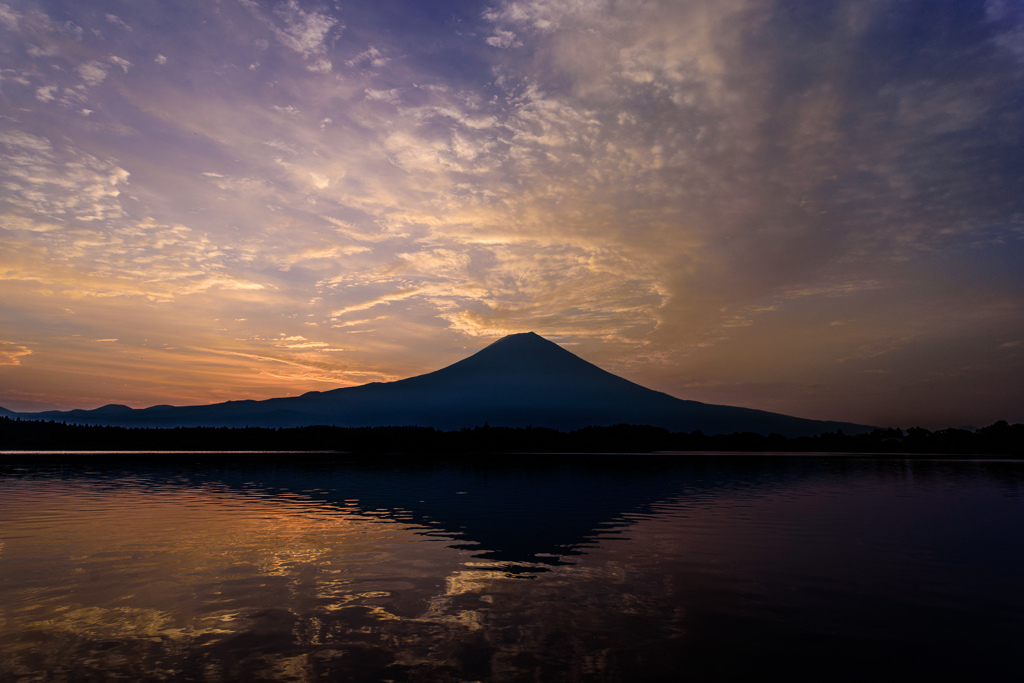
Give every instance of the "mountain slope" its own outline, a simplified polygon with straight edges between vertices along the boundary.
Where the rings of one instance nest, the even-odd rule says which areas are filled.
[[[286,427],[320,424],[348,426],[422,425],[448,430],[479,425],[548,427],[565,430],[593,425],[648,424],[678,431],[781,433],[786,436],[808,435],[841,429],[849,433],[868,431],[870,427],[845,423],[816,421],[756,410],[688,401],[646,388],[601,369],[532,332],[507,336],[473,355],[437,371],[389,383],[377,383],[262,401],[238,401],[202,406],[158,406],[133,411],[122,406],[107,406],[95,410],[22,414],[26,417],[84,423],[133,426],[265,426]]]

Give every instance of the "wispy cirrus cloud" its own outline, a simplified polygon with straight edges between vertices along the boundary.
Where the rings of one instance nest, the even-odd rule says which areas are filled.
[[[330,73],[333,65],[327,55],[331,36],[344,28],[336,18],[327,13],[315,11],[307,11],[295,0],[290,0],[279,4],[270,11],[265,10],[261,5],[253,0],[240,0],[240,2],[268,27],[279,43],[306,58],[306,70],[319,73]]]
[[[32,354],[32,350],[26,346],[7,341],[0,340],[0,365],[5,365],[16,366],[21,365],[23,358]]]

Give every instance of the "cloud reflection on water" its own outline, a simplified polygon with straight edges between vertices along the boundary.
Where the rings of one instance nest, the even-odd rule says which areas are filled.
[[[816,671],[820,663],[853,656],[848,672],[859,675],[883,664],[903,673],[921,666],[958,671],[981,660],[997,672],[1011,664],[998,656],[1024,605],[1017,581],[1024,559],[1012,543],[1024,480],[1020,464],[938,464],[814,459],[716,459],[658,471],[601,471],[593,469],[321,468],[227,469],[200,473],[160,469],[61,476],[35,475],[0,478],[0,678],[66,680],[119,675],[131,678],[452,681],[461,680],[624,680],[689,672],[696,679],[769,670]],[[512,527],[482,537],[472,518],[488,508],[517,522],[526,540],[500,547]],[[565,543],[555,563],[544,556],[556,534],[530,545],[538,520],[561,533]],[[560,502],[547,494],[566,484],[569,469],[577,487]],[[956,653],[936,647],[952,638],[962,642]],[[512,503],[532,486],[531,505]],[[586,507],[587,495],[607,505]]]

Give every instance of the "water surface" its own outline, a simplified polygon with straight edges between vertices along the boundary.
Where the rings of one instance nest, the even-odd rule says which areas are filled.
[[[501,464],[362,464],[347,462],[300,466],[284,455],[278,464],[157,466],[142,461],[100,466],[24,466],[3,468],[0,486],[0,680],[186,680],[522,681],[711,680],[779,674],[794,680],[891,680],[932,676],[1004,681],[1024,673],[1018,652],[1024,629],[1024,466],[1020,461],[936,461],[834,457],[623,456],[610,459],[565,456]]]

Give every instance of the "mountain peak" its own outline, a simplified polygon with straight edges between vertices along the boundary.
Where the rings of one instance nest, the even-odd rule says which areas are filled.
[[[868,427],[841,423],[819,422],[748,409],[686,401],[644,387],[602,369],[532,331],[505,336],[465,359],[433,372],[392,382],[368,384],[263,401],[232,401],[208,406],[160,407],[136,411],[124,406],[110,405],[91,411],[52,412],[35,415],[84,423],[141,426],[306,426],[320,424],[359,427],[390,425],[416,425],[444,429],[457,429],[485,424],[496,426],[530,426],[569,430],[595,425],[645,424],[678,431],[702,430],[708,433],[750,431],[766,434],[776,432],[789,436],[820,433],[841,428],[848,433],[864,432]]]
[[[554,347],[561,348],[555,343],[531,331],[523,333],[516,333],[508,335],[499,339],[483,349],[498,348],[506,349],[517,348],[523,349],[530,348],[547,348]]]
[[[494,342],[472,355],[441,370],[401,381],[416,384],[441,380],[465,386],[473,385],[488,388],[493,391],[523,392],[523,400],[537,400],[539,396],[562,393],[569,387],[579,388],[609,381],[632,385],[632,383],[615,376],[577,356],[559,345],[533,332],[511,334]]]
[[[107,404],[96,409],[92,412],[101,413],[123,413],[130,412],[133,410],[129,406],[121,404]]]
[[[553,365],[576,364],[590,364],[553,342],[533,332],[511,334],[501,338],[469,357],[450,366],[466,368],[474,366],[486,365],[494,369],[502,368],[509,369],[517,368],[517,373],[527,367],[534,371],[541,371]]]
[[[551,342],[540,335],[530,330],[529,332],[515,333],[507,335],[499,339],[491,344],[508,343],[524,343],[540,341]]]

